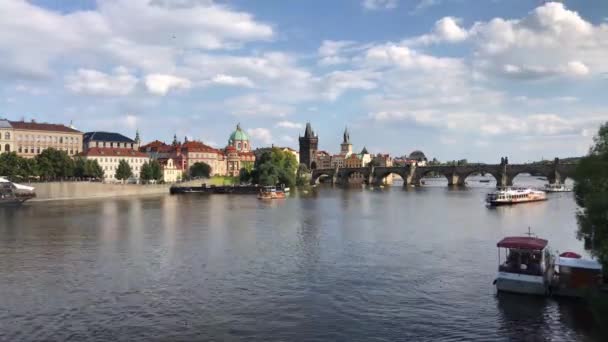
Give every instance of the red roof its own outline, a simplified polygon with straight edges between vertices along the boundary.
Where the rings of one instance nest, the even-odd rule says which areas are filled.
[[[92,148],[82,154],[85,156],[106,156],[127,157],[141,157],[148,158],[147,154],[127,148]]]
[[[188,141],[181,145],[182,150],[185,150],[189,152],[204,152],[221,153],[220,151],[214,148],[199,141]]]
[[[157,147],[167,146],[165,143],[158,140],[155,140],[147,144],[140,147],[141,148],[145,149],[146,148],[150,148],[154,147],[159,148]]]
[[[15,129],[29,130],[44,131],[54,131],[74,133],[82,133],[79,131],[61,124],[39,123],[35,122],[15,121],[9,121],[11,126]]]
[[[538,238],[530,237],[506,237],[497,243],[497,247],[508,248],[522,249],[537,250],[542,250],[547,246],[548,242],[547,240]]]

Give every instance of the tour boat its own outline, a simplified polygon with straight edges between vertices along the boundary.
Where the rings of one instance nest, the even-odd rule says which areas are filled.
[[[488,194],[486,198],[486,202],[490,205],[494,206],[515,204],[538,201],[543,201],[547,199],[546,193],[543,191],[536,190],[529,188],[507,188],[503,189],[500,189],[494,192]]]
[[[498,250],[498,260],[499,264],[497,277],[494,282],[496,286],[497,291],[536,295],[544,295],[549,294],[550,283],[554,272],[554,259],[547,247],[548,241],[540,238],[529,236],[514,236],[504,238],[497,243]],[[502,250],[504,250],[504,262],[501,261]]]
[[[266,200],[277,199],[282,199],[286,198],[286,196],[285,192],[281,190],[277,190],[276,187],[272,186],[264,186],[260,191],[259,196],[258,194],[258,199]]]
[[[35,197],[34,188],[27,186],[11,182],[5,178],[0,177],[0,205],[11,205],[20,204],[29,199]]]
[[[544,191],[547,192],[571,192],[572,190],[572,188],[567,187],[563,184],[546,184],[544,188]]]

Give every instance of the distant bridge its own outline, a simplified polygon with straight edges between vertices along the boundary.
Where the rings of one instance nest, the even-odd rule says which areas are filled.
[[[418,166],[412,165],[406,166],[376,167],[321,169],[312,170],[311,184],[315,184],[321,177],[329,177],[332,184],[347,184],[349,177],[355,173],[363,175],[365,184],[376,185],[383,184],[385,178],[392,174],[397,174],[404,180],[404,186],[415,185],[420,185],[422,178],[431,173],[442,175],[448,180],[448,185],[464,185],[467,177],[472,174],[490,174],[495,178],[498,186],[512,186],[514,178],[519,174],[526,173],[545,176],[550,184],[563,184],[565,179],[574,175],[576,164],[570,163],[562,163],[556,158],[553,163],[543,164],[471,164],[459,166],[447,166],[443,165],[429,166]]]

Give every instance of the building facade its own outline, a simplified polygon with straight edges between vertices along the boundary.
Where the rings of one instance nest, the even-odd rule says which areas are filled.
[[[350,141],[350,137],[347,126],[343,134],[343,141],[341,145],[341,149],[340,154],[346,157],[348,157],[351,153],[352,155],[352,145]]]
[[[136,134],[136,141],[121,134],[112,132],[94,131],[96,132],[88,132],[84,133],[83,138],[83,152],[91,148],[128,148],[134,150],[139,150],[139,143],[137,140],[138,133]]]
[[[32,158],[39,154],[46,149],[51,148],[64,151],[70,156],[74,156],[82,152],[83,146],[83,134],[74,128],[59,124],[18,121],[0,120],[0,131],[2,135],[0,142],[2,146],[1,152],[16,152],[20,157]]]
[[[182,180],[183,174],[183,169],[181,168],[179,163],[175,163],[173,158],[167,158],[165,159],[159,159],[158,161],[161,167],[162,176],[165,183],[174,183]]]
[[[331,155],[325,151],[317,151],[315,160],[316,166],[317,168],[322,169],[328,169],[332,167],[331,161],[332,159]]]
[[[116,171],[121,160],[125,160],[131,168],[133,174],[129,182],[139,182],[141,167],[150,160],[149,156],[145,153],[126,148],[95,147],[93,148],[89,148],[86,152],[82,153],[83,158],[87,160],[96,160],[99,164],[104,172],[104,181],[107,182],[120,182],[116,177]]]
[[[248,136],[238,124],[236,129],[229,137],[227,147],[223,150],[214,148],[199,141],[189,141],[185,139],[183,143],[179,142],[175,136],[171,146],[165,143],[157,140],[140,147],[140,151],[147,154],[151,159],[158,160],[164,160],[171,158],[178,169],[181,169],[183,173],[187,173],[190,167],[196,163],[201,162],[207,164],[211,167],[211,176],[217,175],[224,176],[238,176],[241,168],[247,168],[252,167],[255,161],[255,156],[251,149],[251,144]]]
[[[299,162],[305,165],[310,169],[315,169],[319,166],[316,165],[315,158],[317,154],[318,146],[318,137],[311,128],[311,124],[307,122],[304,136],[299,136]]]
[[[13,142],[14,132],[12,127],[9,121],[4,119],[0,119],[0,153],[6,153],[11,152],[15,150]]]

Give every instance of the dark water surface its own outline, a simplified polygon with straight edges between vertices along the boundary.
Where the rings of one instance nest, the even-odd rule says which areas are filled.
[[[582,252],[582,243],[575,239],[575,204],[570,194],[553,194],[548,202],[493,209],[484,208],[483,197],[488,190],[479,186],[455,191],[432,181],[423,189],[344,190],[323,188],[282,201],[266,203],[249,196],[166,196],[29,203],[18,209],[0,209],[0,341],[208,341],[323,341],[603,341],[588,312],[577,302],[519,296],[496,296],[492,284],[497,268],[496,242],[505,235],[522,234],[530,226],[537,235],[548,238],[554,249]]]

